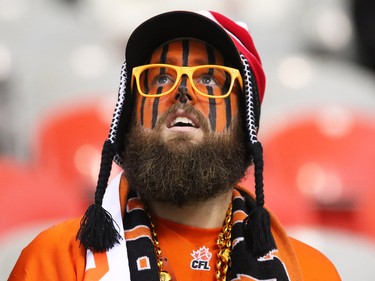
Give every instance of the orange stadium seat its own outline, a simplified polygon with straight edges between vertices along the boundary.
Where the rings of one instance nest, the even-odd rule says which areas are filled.
[[[83,202],[76,193],[66,191],[66,183],[50,174],[29,165],[22,164],[10,159],[0,159],[0,214],[0,237],[17,228],[27,225],[31,226],[44,221],[49,221],[79,216],[84,209]]]
[[[292,121],[283,129],[275,128],[275,131],[263,135],[261,140],[264,147],[265,170],[264,175],[267,205],[276,213],[285,225],[317,225],[335,227],[349,231],[360,232],[375,238],[375,230],[373,224],[375,220],[374,198],[375,182],[373,171],[375,164],[375,117],[365,117],[356,112],[344,109],[339,116],[334,117],[317,112],[307,115],[302,115],[296,120]]]
[[[35,141],[35,156],[37,165],[50,172],[57,175],[70,183],[70,187],[76,189],[77,187],[86,192],[94,191],[100,166],[101,152],[103,144],[108,135],[112,112],[114,104],[107,100],[96,100],[92,102],[82,102],[70,107],[66,107],[52,112],[47,115],[41,123]],[[117,166],[113,165],[115,171]]]

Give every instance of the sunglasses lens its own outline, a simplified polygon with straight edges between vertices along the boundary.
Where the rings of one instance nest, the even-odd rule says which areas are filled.
[[[231,76],[228,70],[220,68],[216,68],[211,66],[209,67],[203,67],[199,68],[194,71],[192,79],[195,86],[198,90],[207,95],[218,96],[227,95],[231,82]]]
[[[177,74],[176,70],[172,68],[167,66],[163,67],[155,66],[150,65],[149,67],[143,70],[140,74],[140,87],[142,92],[147,95],[148,94],[157,95],[162,94],[166,92],[172,88],[176,82]]]

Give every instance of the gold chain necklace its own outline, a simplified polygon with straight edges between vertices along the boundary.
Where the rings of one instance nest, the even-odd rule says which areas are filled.
[[[231,265],[231,256],[230,258],[231,250],[231,240],[232,218],[232,202],[227,211],[222,230],[219,234],[216,242],[219,249],[217,255],[218,259],[216,265],[216,280],[221,281],[226,281],[226,276],[229,269]],[[156,255],[160,281],[172,281],[172,277],[167,271],[163,269],[163,263],[162,254],[154,224],[152,221],[151,215],[146,205],[145,210],[148,216],[150,222],[151,228],[151,233]]]
[[[165,270],[163,270],[163,262],[162,255],[157,235],[155,228],[155,226],[152,220],[151,215],[147,207],[145,205],[145,210],[148,216],[151,227],[151,233],[156,255],[158,270],[159,268],[159,275],[160,281],[172,281],[172,278],[170,274]]]
[[[217,245],[219,249],[217,256],[218,258],[216,266],[217,269],[216,274],[216,279],[219,281],[225,281],[228,270],[231,265],[231,241],[232,219],[232,202],[227,211],[222,231],[219,235],[217,241]]]

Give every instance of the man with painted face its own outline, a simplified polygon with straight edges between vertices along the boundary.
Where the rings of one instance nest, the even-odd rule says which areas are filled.
[[[166,43],[156,49],[147,64],[133,69],[135,90],[136,108],[128,140],[125,145],[124,160],[125,174],[130,187],[138,192],[156,214],[161,212],[178,215],[173,220],[178,221],[186,219],[199,220],[202,227],[221,225],[225,209],[222,204],[229,205],[234,185],[243,177],[249,163],[246,163],[246,148],[243,141],[239,141],[244,138],[238,117],[239,96],[241,92],[242,79],[238,70],[224,65],[224,59],[220,52],[206,43],[192,39],[178,39]],[[191,207],[198,211],[201,205],[203,209],[198,216],[188,216]],[[200,218],[209,216],[212,212],[209,220],[203,222]]]
[[[90,206],[82,219],[67,222],[43,232],[24,250],[11,275],[10,280],[34,280],[42,275],[49,280],[309,280],[341,280],[329,260],[316,250],[287,236],[277,219],[264,208],[262,147],[257,139],[260,111],[265,85],[265,79],[259,56],[248,31],[244,26],[214,12],[171,12],[154,17],[139,26],[130,37],[126,50],[126,62],[122,67],[119,95],[108,140],[104,144],[102,162],[94,204]],[[239,184],[252,163],[255,174],[255,196],[250,189]],[[107,186],[112,159],[125,171]]]

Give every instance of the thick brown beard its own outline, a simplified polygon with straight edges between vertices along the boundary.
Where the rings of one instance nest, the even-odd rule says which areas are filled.
[[[243,134],[239,124],[235,122],[234,128],[219,134],[210,132],[199,144],[191,143],[188,139],[184,139],[183,134],[168,143],[162,140],[158,132],[146,131],[138,124],[131,128],[123,157],[125,174],[130,188],[137,191],[145,201],[155,200],[174,204],[180,206],[192,205],[217,196],[232,189],[237,182],[244,177],[248,164]]]

